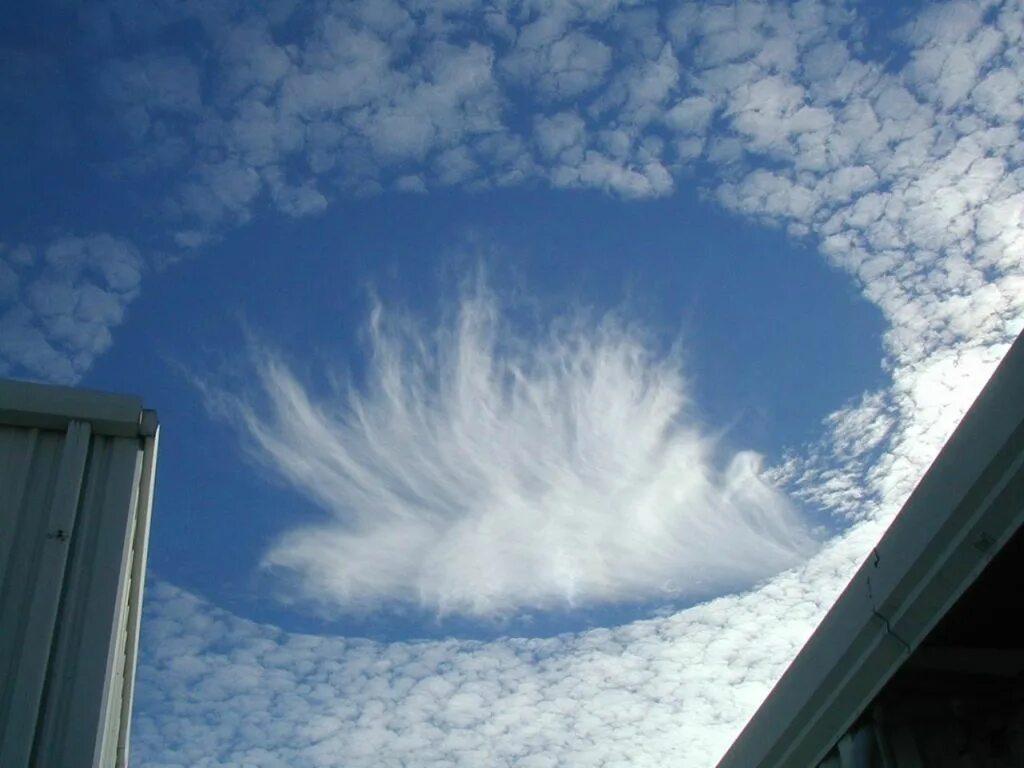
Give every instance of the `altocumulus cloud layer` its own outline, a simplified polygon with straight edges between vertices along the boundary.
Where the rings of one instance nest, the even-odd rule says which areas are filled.
[[[112,166],[138,181],[142,205],[161,214],[160,254],[198,248],[270,206],[286,216],[315,215],[341,196],[454,187],[473,188],[542,183],[640,198],[670,194],[678,183],[695,184],[726,208],[817,242],[829,260],[850,274],[893,323],[887,339],[891,363],[912,366],[954,345],[963,353],[957,367],[991,368],[993,358],[971,340],[979,330],[1002,343],[1020,310],[1022,229],[1019,121],[1023,109],[1021,4],[1013,0],[925,4],[917,17],[896,33],[868,28],[855,6],[841,2],[618,3],[575,4],[541,0],[519,4],[352,2],[238,4],[230,2],[108,2],[89,5],[82,20],[99,65],[95,87],[104,126],[116,114],[123,153]],[[57,306],[18,302],[3,316],[10,335],[50,343],[53,355],[17,342],[2,349],[4,368],[72,382],[97,354],[124,311],[96,313],[91,336],[69,339],[52,330],[51,314],[77,312],[83,290],[96,286],[123,310],[135,293],[109,289],[83,272],[70,278]],[[22,267],[27,256],[48,251],[57,241],[7,245],[0,281],[18,280],[24,292],[41,277]],[[852,484],[831,499],[849,512],[864,499]],[[873,55],[879,34],[890,34],[882,49],[903,56]],[[881,418],[903,406],[883,397]],[[900,398],[917,397],[906,380],[897,386]],[[117,239],[142,237],[129,223]],[[145,53],[125,55],[117,40]]]
[[[900,504],[1022,325],[1024,310],[1024,185],[1019,122],[1024,110],[1024,11],[1016,1],[928,3],[895,37],[902,56],[874,55],[873,35],[854,6],[838,2],[739,2],[719,4],[440,4],[357,2],[250,7],[225,3],[98,3],[90,7],[99,46],[130,28],[148,53],[108,61],[101,78],[107,112],[124,114],[123,135],[132,145],[122,167],[171,191],[149,205],[165,214],[166,243],[197,249],[269,204],[288,216],[310,215],[347,194],[537,183],[638,197],[669,194],[677,183],[697,184],[712,202],[815,244],[884,313],[890,386],[846,404],[825,420],[820,443],[795,450],[774,476],[804,498],[854,522],[852,530],[801,567],[742,597],[724,598],[666,619],[548,641],[379,645],[293,636],[231,617],[167,586],[152,607],[136,746],[145,765],[710,765],[740,727]],[[100,351],[137,290],[137,281],[108,282],[105,250],[79,230],[77,268],[55,270],[44,255],[65,238],[3,249],[0,292],[7,302],[0,341],[4,368],[73,381]],[[202,30],[194,47],[149,47],[183,29]],[[94,334],[75,337],[60,320],[87,312]],[[138,259],[130,230],[111,236]]]
[[[10,248],[0,243],[0,308],[5,308],[0,314],[0,372],[22,369],[55,381],[74,382],[89,368],[96,356],[106,350],[112,343],[111,329],[121,323],[126,308],[138,294],[143,266],[139,253],[130,242],[104,234],[85,237],[63,237],[50,242],[40,253],[24,245]]]
[[[851,569],[879,534],[879,524],[860,523],[804,566],[747,595],[721,598],[673,616],[546,639],[502,639],[484,643],[455,640],[382,644],[364,640],[291,634],[235,617],[165,583],[157,583],[147,595],[146,650],[141,666],[133,738],[133,760],[141,765],[181,768],[246,765],[270,768],[417,766],[429,768],[660,768],[665,765],[711,766],[768,691],[846,581]]]
[[[331,513],[330,521],[288,532],[266,555],[265,564],[292,572],[305,599],[334,608],[375,610],[392,601],[411,602],[441,613],[492,616],[522,609],[570,607],[610,601],[707,596],[742,587],[794,564],[812,551],[815,544],[787,499],[759,476],[760,457],[742,452],[723,461],[716,456],[714,441],[700,430],[690,407],[677,353],[657,357],[639,331],[615,316],[558,318],[532,335],[509,327],[496,297],[480,287],[466,291],[441,327],[433,330],[377,306],[372,315],[367,382],[315,397],[272,354],[254,352],[261,397],[239,400],[219,390],[213,405],[238,420],[255,455]]]

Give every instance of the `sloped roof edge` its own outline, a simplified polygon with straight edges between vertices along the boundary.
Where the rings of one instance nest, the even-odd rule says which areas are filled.
[[[64,430],[70,421],[85,421],[91,424],[93,433],[125,437],[152,436],[157,429],[157,417],[154,411],[144,409],[140,398],[129,395],[121,395],[75,388],[26,382],[0,378],[0,424],[23,427]]]
[[[799,768],[816,766],[854,723],[885,684],[1024,521],[1024,334],[1020,335],[874,550],[718,765],[722,768]]]

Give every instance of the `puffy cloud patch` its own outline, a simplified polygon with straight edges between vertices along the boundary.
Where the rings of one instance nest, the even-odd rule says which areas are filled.
[[[726,179],[708,182],[713,195],[727,208],[765,222],[785,226],[794,236],[816,238],[828,260],[850,273],[890,322],[885,341],[893,389],[864,401],[890,425],[883,451],[887,457],[884,471],[872,460],[847,461],[845,430],[861,422],[862,406],[851,404],[826,420],[827,436],[807,453],[800,469],[790,476],[798,494],[854,517],[895,510],[1023,324],[1024,302],[1016,288],[1024,274],[1019,208],[1019,130],[1006,125],[1022,95],[1015,91],[1021,66],[1017,7],[1010,3],[994,6],[988,24],[981,4],[953,3],[932,5],[900,34],[912,47],[908,66],[896,74],[858,55],[856,44],[840,39],[838,30],[851,21],[782,5],[767,5],[757,13],[740,13],[746,4],[736,3],[725,34],[718,10],[691,10],[684,43],[702,53],[694,59],[705,67],[693,78],[699,95],[720,108],[719,130],[707,155]],[[757,34],[768,44],[777,37],[796,42],[791,52],[799,66],[767,65],[755,55],[736,57],[737,41]],[[959,361],[955,366],[936,366],[942,358]]]
[[[545,159],[554,159],[565,153],[571,153],[567,160],[575,164],[582,158],[583,145],[586,135],[586,126],[584,121],[578,114],[571,112],[562,112],[554,115],[537,117],[535,124],[535,134],[537,143]]]
[[[111,330],[122,322],[126,307],[138,294],[143,263],[134,246],[126,241],[103,234],[81,237],[62,237],[37,250],[25,245],[0,250],[0,372],[58,383],[74,383],[112,342]]]
[[[294,634],[239,618],[160,581],[149,590],[133,730],[133,760],[142,766],[182,767],[246,764],[271,767],[408,765],[489,768],[496,765],[552,767],[714,765],[832,602],[885,525],[867,521],[850,530],[799,569],[782,574],[754,592],[719,599],[676,614],[622,626],[548,638],[505,638],[487,642],[452,640],[390,643]]]
[[[524,32],[515,51],[502,61],[504,71],[517,80],[529,80],[543,98],[557,100],[571,98],[594,88],[606,78],[612,59],[611,49],[600,41],[579,32],[572,32],[552,42],[530,47],[522,41],[527,36]]]
[[[240,401],[221,391],[212,394],[212,407],[237,420],[252,453],[329,513],[322,523],[288,532],[271,547],[263,563],[293,575],[300,597],[328,610],[370,610],[393,603],[417,603],[433,611],[486,617],[530,610],[634,600],[694,598],[746,586],[801,561],[816,545],[789,501],[761,477],[759,457],[746,451],[726,456],[695,418],[677,354],[656,355],[640,331],[613,315],[595,321],[582,315],[560,318],[529,335],[511,327],[493,296],[481,289],[463,295],[457,310],[437,330],[376,308],[369,329],[369,372],[364,387],[348,386],[328,396],[312,394],[274,355],[255,353],[260,392]]]
[[[867,31],[854,10],[837,3],[756,3],[739,0],[723,4],[683,3],[666,9],[535,2],[512,9],[453,3],[427,12],[412,3],[329,3],[314,9],[284,5],[232,14],[218,4],[161,6],[146,16],[113,1],[106,10],[123,27],[152,36],[191,17],[199,21],[206,37],[200,50],[109,62],[102,79],[103,90],[149,141],[155,155],[177,158],[184,173],[168,208],[184,220],[175,227],[195,243],[246,219],[259,200],[268,199],[289,216],[315,213],[328,205],[328,188],[356,194],[405,185],[411,176],[432,184],[486,187],[544,178],[555,186],[594,187],[631,198],[670,193],[675,176],[703,157],[718,171],[696,177],[716,199],[736,211],[783,223],[796,234],[826,239],[853,200],[876,189],[906,190],[900,181],[933,170],[955,142],[969,139],[991,156],[1019,162],[1016,120],[1022,112],[1019,46],[1020,8],[1013,4],[943,3],[927,7],[898,37],[910,48],[908,64],[894,72],[865,53]],[[918,247],[932,247],[918,226],[938,227],[952,216],[963,235],[972,217],[946,189],[938,198],[921,197],[871,235],[892,241],[891,230],[902,228]],[[588,116],[569,140],[555,122],[568,114]],[[765,169],[787,182],[769,189],[744,176]],[[551,100],[572,98],[573,103],[551,109]],[[791,194],[802,198],[793,204],[774,197]],[[869,168],[874,179],[850,176]]]
[[[673,187],[672,178],[663,164],[656,159],[646,158],[645,162],[634,164],[625,159],[594,150],[587,150],[577,165],[564,165],[556,167],[551,173],[552,183],[558,187],[596,188],[615,193],[627,198],[648,198],[668,193]],[[612,151],[616,148],[613,142]]]
[[[665,121],[672,128],[683,133],[698,134],[704,133],[708,127],[714,112],[714,103],[706,97],[700,96],[694,96],[682,100],[673,106],[666,112]]]

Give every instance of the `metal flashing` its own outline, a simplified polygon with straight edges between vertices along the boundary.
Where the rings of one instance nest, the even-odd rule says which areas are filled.
[[[717,768],[810,768],[818,764],[854,725],[876,695],[1024,522],[1024,333],[1015,343],[879,542],[850,583],[721,761]]]
[[[156,425],[156,412],[144,410],[140,397],[114,394],[81,389],[11,380],[0,380],[0,424],[64,431],[72,421],[89,422],[94,434],[127,437],[153,435]]]

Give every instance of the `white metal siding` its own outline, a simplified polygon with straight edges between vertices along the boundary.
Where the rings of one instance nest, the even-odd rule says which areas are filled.
[[[133,435],[121,425],[73,418],[39,418],[42,428],[32,427],[33,414],[12,413],[12,403],[0,401],[0,767],[107,768],[125,765],[131,699],[145,563],[156,441],[155,424],[143,428],[140,418]],[[47,391],[55,388],[38,387],[44,402]]]

